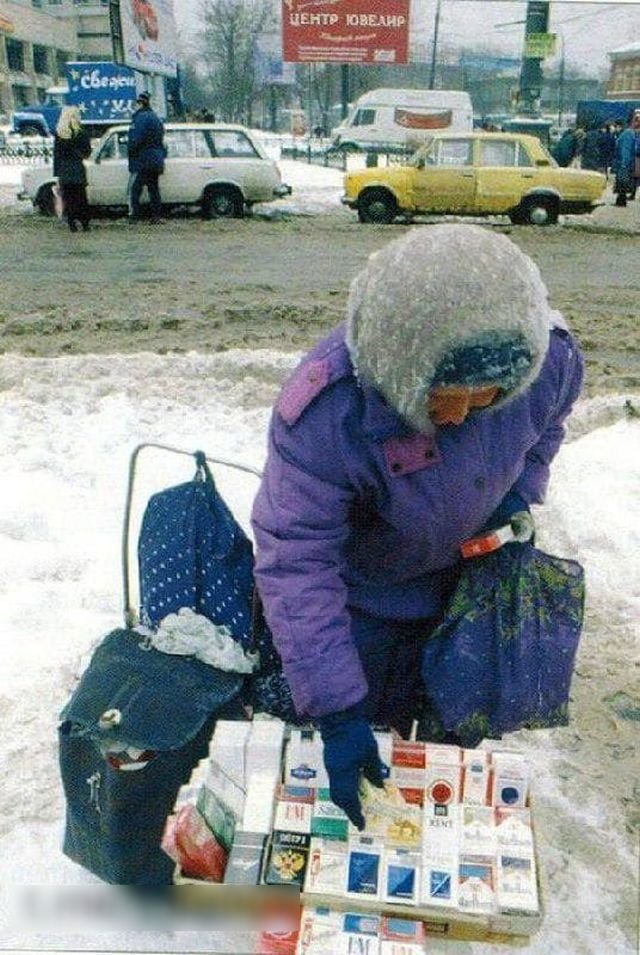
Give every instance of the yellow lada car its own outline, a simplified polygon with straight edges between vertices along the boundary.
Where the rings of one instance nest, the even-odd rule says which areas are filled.
[[[362,223],[390,223],[399,216],[409,217],[420,213],[482,216],[507,214],[513,223],[544,225],[555,223],[561,213],[589,213],[600,203],[606,184],[605,176],[597,172],[559,167],[537,137],[524,134],[478,133],[436,133],[403,165],[371,168],[346,173],[343,203],[356,211]]]

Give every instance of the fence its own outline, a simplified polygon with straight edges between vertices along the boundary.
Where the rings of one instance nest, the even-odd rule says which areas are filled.
[[[52,138],[36,137],[13,137],[9,140],[0,135],[0,164],[7,165],[41,165],[52,161],[53,155],[53,142]]]
[[[351,151],[332,147],[329,140],[294,140],[284,141],[281,146],[281,156],[327,167],[337,168],[345,171],[355,165],[360,166],[364,165],[368,167],[402,165],[406,163],[414,151],[400,147],[393,149],[386,147],[377,149],[373,147],[363,150]]]

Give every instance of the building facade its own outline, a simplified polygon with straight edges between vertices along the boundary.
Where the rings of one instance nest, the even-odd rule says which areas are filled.
[[[68,60],[112,60],[109,24],[108,0],[15,0],[0,0],[0,115],[7,117],[15,109],[44,100],[47,88],[64,82],[64,66]]]
[[[611,61],[610,74],[607,86],[607,95],[608,99],[629,100],[640,98],[640,42],[637,42],[610,52],[609,56]]]

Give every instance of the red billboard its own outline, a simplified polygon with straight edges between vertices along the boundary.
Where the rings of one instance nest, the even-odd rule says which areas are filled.
[[[292,63],[317,62],[388,64],[403,64],[407,62],[409,28],[409,0],[283,0],[282,12],[283,30],[283,61]]]

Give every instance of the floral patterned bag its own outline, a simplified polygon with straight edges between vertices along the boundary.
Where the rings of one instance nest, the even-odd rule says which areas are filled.
[[[431,702],[446,731],[457,735],[465,746],[475,747],[482,738],[499,738],[503,733],[522,728],[538,728],[567,725],[569,691],[584,613],[584,570],[578,563],[546,554],[530,544],[511,543],[488,555],[467,561],[443,620],[426,642],[423,652],[422,675]]]

